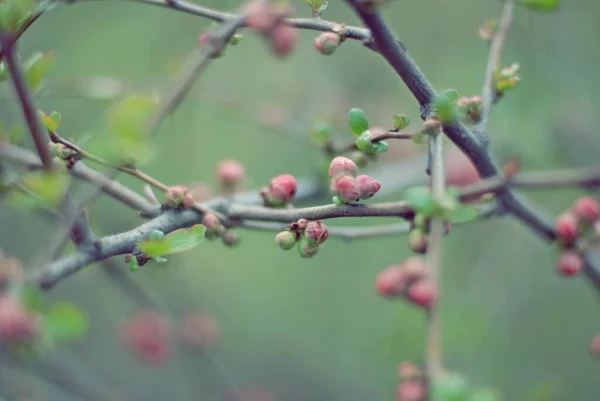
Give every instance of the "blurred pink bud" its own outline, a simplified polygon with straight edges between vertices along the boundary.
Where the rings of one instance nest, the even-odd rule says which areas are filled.
[[[207,32],[200,34],[200,36],[198,42],[200,46],[201,46],[205,45],[209,43],[212,37],[211,33]]]
[[[237,245],[240,241],[240,239],[237,233],[229,231],[226,231],[222,236],[222,240],[225,245],[229,247],[232,247]]]
[[[401,266],[397,265],[390,265],[379,273],[376,280],[376,290],[381,296],[388,297],[395,297],[401,294],[405,289],[407,282],[407,278],[405,273]]]
[[[14,298],[10,296],[1,296],[0,301],[0,342],[4,342],[8,344],[20,344],[32,341],[39,332],[38,322],[35,315],[28,310],[19,302]]]
[[[408,281],[413,282],[421,279],[427,276],[427,269],[424,260],[418,257],[407,257],[400,265],[404,272],[406,276]]]
[[[203,216],[201,223],[203,225],[208,229],[214,230],[220,227],[221,225],[219,220],[217,216],[211,213],[208,213]]]
[[[356,177],[356,181],[358,185],[360,193],[360,199],[369,199],[379,191],[381,187],[381,185],[378,181],[371,177],[367,175],[360,175]]]
[[[399,377],[405,380],[411,380],[420,377],[422,373],[421,369],[414,364],[415,363],[409,361],[405,361],[398,365],[398,373]]]
[[[213,195],[210,187],[204,184],[200,183],[196,183],[191,186],[189,190],[193,198],[197,202],[203,202],[211,199]]]
[[[185,198],[188,193],[188,191],[186,187],[179,185],[170,188],[165,194],[167,201],[167,205],[173,207],[178,207],[182,206]]]
[[[577,199],[574,203],[572,207],[573,213],[578,217],[586,221],[591,223],[599,219],[600,215],[600,205],[597,200],[589,196],[585,196]]]
[[[182,206],[185,208],[189,208],[193,207],[195,203],[193,198],[191,194],[187,193],[184,197],[184,198],[182,202]]]
[[[566,211],[561,214],[557,219],[555,225],[555,229],[558,237],[559,237],[568,243],[571,243],[575,241],[579,235],[578,220],[576,215],[570,211]]]
[[[330,164],[328,172],[330,177],[335,179],[342,176],[349,175],[353,176],[356,174],[357,168],[356,164],[350,159],[342,156],[338,156],[333,159]]]
[[[134,316],[121,322],[118,327],[119,336],[124,345],[135,355],[150,364],[162,364],[167,362],[171,356],[172,352],[169,342],[171,335],[171,328],[169,322],[161,315],[153,311],[141,311]]]
[[[197,312],[186,314],[179,327],[180,335],[183,342],[191,346],[201,348],[208,348],[214,345],[220,336],[220,330],[219,326],[212,316],[205,313]]]
[[[311,240],[318,244],[322,244],[327,240],[328,236],[328,229],[326,225],[320,221],[312,221],[308,223],[305,229],[305,235]]]
[[[569,277],[576,275],[581,272],[584,263],[583,259],[580,255],[573,251],[565,250],[561,255],[559,259],[557,264],[557,268],[558,272],[564,276]]]
[[[424,384],[420,381],[412,380],[410,381],[406,381],[398,385],[396,395],[396,401],[425,401],[426,391]]]
[[[319,53],[327,55],[333,54],[340,44],[340,37],[338,34],[331,32],[326,32],[319,35],[315,40],[315,47]]]
[[[289,55],[295,48],[296,43],[298,39],[298,34],[296,29],[289,25],[285,24],[278,24],[272,31],[270,36],[271,42],[271,49],[274,54],[279,57],[284,57]]]
[[[436,303],[438,294],[437,288],[433,282],[424,279],[416,282],[410,285],[408,289],[407,298],[412,302],[426,309],[430,308]]]
[[[591,355],[595,357],[600,358],[600,334],[598,334],[592,341],[590,344],[590,351]]]
[[[243,13],[245,16],[245,22],[248,28],[260,32],[265,33],[271,29],[277,21],[277,14],[275,9],[268,0],[250,0],[244,8]]]
[[[276,177],[271,180],[269,192],[270,197],[272,197],[275,202],[279,204],[286,204],[293,200],[297,190],[297,182],[295,178],[291,175],[287,174],[283,174]]]
[[[237,161],[233,160],[225,160],[218,164],[217,173],[218,179],[222,186],[227,187],[233,187],[237,185],[242,182],[245,178],[245,169],[243,165]]]

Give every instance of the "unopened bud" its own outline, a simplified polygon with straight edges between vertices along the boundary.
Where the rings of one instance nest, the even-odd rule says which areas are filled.
[[[311,258],[316,255],[319,249],[318,245],[309,239],[304,235],[302,235],[298,244],[298,249],[299,253],[302,258]]]
[[[396,392],[396,401],[423,401],[425,398],[427,392],[425,386],[422,381],[416,380],[409,380],[402,383],[398,385]]]
[[[260,32],[266,33],[276,22],[277,16],[273,7],[268,0],[251,0],[246,5],[243,11],[245,18],[245,22],[248,28]]]
[[[355,176],[357,170],[357,166],[351,159],[342,156],[338,156],[333,159],[330,164],[328,172],[330,177],[334,179],[339,177],[348,175]]]
[[[170,188],[165,194],[167,200],[166,205],[173,207],[178,207],[182,206],[185,198],[189,191],[184,186],[178,185]]]
[[[298,34],[295,28],[286,24],[278,24],[272,31],[270,36],[271,42],[271,49],[274,54],[279,57],[285,57],[292,53],[295,47],[296,43],[298,39]]]
[[[341,200],[346,202],[351,201],[356,201],[360,199],[360,190],[355,178],[351,176],[342,176],[333,180],[330,186],[330,189],[333,195],[338,196]]]
[[[315,49],[322,54],[329,55],[333,54],[340,44],[340,37],[338,34],[331,32],[327,32],[319,35],[315,40]]]
[[[423,254],[427,252],[428,246],[428,239],[426,235],[419,229],[413,229],[410,233],[408,237],[408,245],[410,249],[414,252],[419,254]]]
[[[0,342],[4,342],[8,344],[22,344],[32,341],[39,331],[38,325],[34,315],[29,311],[20,303],[15,298],[8,296],[2,296],[0,299]]]
[[[233,160],[225,160],[218,164],[217,171],[217,175],[218,179],[222,186],[226,189],[230,189],[235,187],[242,182],[245,178],[245,169],[243,165],[237,161]]]
[[[395,297],[401,294],[405,290],[407,283],[407,277],[403,269],[400,265],[393,265],[387,267],[378,274],[376,281],[376,289],[379,294],[384,297]]]
[[[378,181],[371,177],[367,175],[360,175],[355,178],[360,192],[360,199],[369,199],[379,191],[381,187],[381,185]]]
[[[240,240],[239,236],[236,233],[228,231],[222,235],[222,240],[225,245],[229,247],[233,247],[239,244]]]
[[[313,241],[317,244],[321,244],[325,242],[328,237],[328,229],[326,225],[320,221],[312,221],[308,223],[305,229],[305,234],[307,238]]]
[[[276,177],[271,180],[270,187],[262,192],[261,194],[265,200],[266,206],[283,206],[292,201],[296,193],[297,187],[297,182],[295,178],[287,173]]]
[[[575,252],[569,250],[565,250],[561,255],[559,259],[557,264],[557,268],[558,272],[564,276],[569,277],[576,275],[581,272],[584,262],[581,256]]]
[[[580,198],[575,201],[572,207],[573,213],[578,217],[590,223],[594,222],[600,218],[600,205],[597,200],[589,196],[585,196]]]
[[[211,230],[215,230],[219,228],[221,224],[217,216],[211,213],[208,213],[203,216],[201,223],[203,225],[208,229]]]
[[[190,193],[187,193],[184,197],[182,204],[183,207],[185,208],[189,208],[193,207],[195,203],[193,197]]]
[[[291,249],[292,248],[296,245],[297,241],[296,234],[289,231],[281,231],[283,232],[279,232],[276,236],[275,239],[277,243],[282,249],[287,250]]]
[[[578,221],[577,217],[574,213],[570,212],[565,212],[557,218],[555,225],[555,229],[558,236],[568,244],[569,244],[575,241],[579,235]]]
[[[410,301],[424,308],[429,309],[436,303],[438,294],[437,288],[433,282],[424,279],[416,282],[409,286],[408,290],[407,297]]]

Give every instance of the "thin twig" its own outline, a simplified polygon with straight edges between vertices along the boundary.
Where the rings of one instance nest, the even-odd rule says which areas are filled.
[[[426,266],[428,270],[430,279],[438,292],[438,301],[428,310],[427,323],[426,358],[426,378],[428,385],[428,389],[431,389],[431,385],[439,376],[442,372],[443,367],[442,346],[442,330],[438,305],[441,291],[442,257],[443,247],[444,221],[439,218],[432,218],[428,246],[426,261]],[[429,146],[431,149],[431,185],[433,197],[440,200],[445,196],[445,174],[443,160],[443,143],[441,130],[438,134],[431,136]],[[429,390],[427,394],[432,394]]]
[[[383,134],[377,136],[371,139],[371,143],[375,143],[390,139],[398,139],[402,140],[411,139],[414,137],[414,134],[406,133],[402,133],[395,131],[391,130]],[[339,150],[335,149],[327,149],[333,153],[344,152],[350,152],[358,149],[356,143],[357,142],[352,142],[345,145]]]
[[[514,16],[514,0],[506,0],[499,27],[492,37],[489,54],[482,91],[483,103],[483,110],[481,114],[481,118],[477,125],[473,127],[473,131],[484,144],[488,142],[487,129],[488,121],[491,114],[496,92],[495,88],[494,79],[496,73],[500,65],[503,48],[509,32]]]
[[[35,99],[27,87],[24,72],[17,58],[15,44],[10,42],[10,38],[4,37],[5,48],[5,59],[15,91],[18,97],[24,116],[24,117],[37,151],[39,155],[44,169],[47,170],[52,170],[52,157],[48,145],[48,140],[45,129],[41,121],[36,104]]]

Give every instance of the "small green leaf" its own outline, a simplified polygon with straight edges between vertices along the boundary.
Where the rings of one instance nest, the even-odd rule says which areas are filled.
[[[332,202],[337,205],[340,206],[345,205],[345,202],[342,200],[337,196],[333,196],[332,198]]]
[[[331,126],[323,123],[316,126],[309,134],[310,139],[312,140],[315,145],[320,146],[324,146],[330,143],[332,139],[333,135],[333,130]]]
[[[354,135],[359,136],[365,131],[369,129],[369,125],[368,120],[365,114],[361,109],[357,108],[352,108],[349,113],[349,120],[348,118],[350,128]]]
[[[532,10],[538,12],[550,12],[554,11],[558,8],[560,1],[558,0],[519,0],[519,4]]]
[[[407,189],[405,193],[405,198],[410,207],[418,213],[420,213],[426,216],[429,216],[435,212],[436,208],[436,204],[434,199],[428,187],[418,186]]]
[[[450,123],[454,123],[457,119],[456,105],[451,101],[451,97],[447,96],[447,94],[443,94],[445,95],[440,95],[435,99],[434,104],[436,111],[437,115],[442,122]]]
[[[473,221],[480,217],[481,213],[477,208],[471,205],[467,205],[461,204],[454,209],[451,214],[451,221],[454,223],[464,223]]]
[[[68,176],[59,172],[35,172],[24,175],[24,186],[36,197],[45,204],[55,206],[62,200],[68,185]]]
[[[411,138],[411,139],[415,144],[420,145],[427,144],[429,140],[429,136],[421,132],[414,134]]]
[[[408,127],[410,123],[410,120],[406,115],[402,114],[394,114],[393,118],[394,126],[394,130],[400,130],[404,129]]]
[[[384,141],[380,141],[373,144],[372,145],[372,152],[377,153],[384,153],[388,151],[389,147],[388,143]]]
[[[368,153],[372,152],[373,145],[371,142],[372,135],[369,131],[365,131],[357,138],[356,143],[357,149],[363,152]]]
[[[0,28],[9,32],[15,32],[20,24],[25,20],[33,9],[33,0],[3,0],[0,4]]]
[[[60,302],[52,306],[44,318],[44,328],[45,332],[52,340],[61,342],[64,341],[74,341],[82,339],[87,333],[89,329],[89,318],[81,308],[73,304],[64,302]]]
[[[458,92],[454,89],[449,89],[445,91],[444,94],[450,103],[456,103],[458,100],[460,96]]]
[[[144,252],[149,257],[163,256],[183,252],[191,249],[198,245],[205,237],[206,228],[202,225],[198,224],[189,229],[182,229],[174,231],[168,234],[162,240],[151,240],[139,243],[138,248]]]
[[[57,128],[59,128],[62,122],[62,116],[59,112],[55,111],[52,111],[49,116],[54,122],[56,124]]]
[[[32,91],[37,92],[41,87],[46,76],[53,67],[55,63],[55,58],[54,53],[50,52],[46,53],[37,52],[32,55],[25,64],[25,76],[28,84]]]
[[[49,132],[54,133],[56,132],[59,126],[59,123],[58,123],[52,118],[41,111],[37,111],[44,125]]]

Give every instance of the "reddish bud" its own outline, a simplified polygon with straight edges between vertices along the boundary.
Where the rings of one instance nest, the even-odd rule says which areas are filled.
[[[119,336],[124,345],[134,354],[148,363],[153,364],[161,364],[167,362],[171,355],[171,348],[169,344],[169,339],[171,334],[169,322],[162,316],[152,311],[141,311],[134,316],[122,322],[118,327]]]
[[[558,272],[564,276],[568,277],[576,275],[581,272],[584,262],[581,256],[575,252],[569,250],[565,250],[561,255],[559,259],[557,264],[557,268]]]
[[[282,249],[287,250],[288,250],[294,247],[297,243],[296,234],[289,231],[281,231],[283,232],[279,232],[276,236],[275,239],[277,243]]]
[[[401,383],[397,388],[396,393],[396,401],[424,401],[426,394],[426,390],[424,384],[420,381],[412,380]]]
[[[376,290],[381,296],[388,297],[395,297],[401,294],[405,289],[407,282],[407,277],[402,267],[398,265],[393,265],[388,267],[379,273],[376,280]]]
[[[222,235],[222,240],[225,245],[229,247],[233,247],[239,244],[240,240],[239,236],[236,233],[228,231]]]
[[[360,193],[360,199],[369,199],[378,192],[382,185],[375,179],[367,175],[360,175],[356,177],[356,181],[358,185]]]
[[[406,361],[399,364],[397,369],[399,377],[405,380],[409,380],[417,378],[422,375],[421,369],[413,363],[409,361]]]
[[[201,224],[205,226],[207,229],[214,230],[218,229],[221,225],[219,220],[217,216],[211,213],[208,213],[204,215],[202,219]]]
[[[339,177],[348,175],[353,176],[356,174],[357,168],[356,164],[350,159],[342,156],[338,156],[333,159],[330,164],[328,172],[330,177],[334,179]]]
[[[297,225],[299,230],[302,231],[304,230],[310,221],[307,219],[301,218],[303,219],[299,219],[296,223]]]
[[[412,302],[427,309],[431,308],[437,300],[437,296],[438,294],[436,286],[431,282],[425,279],[416,282],[409,286],[407,294],[407,298]]]
[[[322,54],[328,55],[333,54],[340,44],[340,37],[338,34],[331,32],[327,32],[319,35],[315,40],[315,47],[318,52]]]
[[[189,208],[193,207],[195,203],[193,197],[190,193],[187,193],[184,197],[183,201],[182,202],[182,206],[185,208]]]
[[[596,221],[600,216],[600,205],[597,200],[589,196],[585,196],[580,198],[575,201],[572,207],[573,213],[578,217],[590,223]]]
[[[424,260],[418,257],[409,257],[402,262],[400,266],[401,266],[403,270],[408,281],[413,282],[421,279],[427,276],[427,269]]]
[[[275,10],[268,0],[251,0],[246,5],[243,11],[245,18],[245,22],[248,28],[260,32],[266,33],[276,23],[277,17]]]
[[[328,237],[328,229],[326,225],[320,221],[312,221],[308,223],[305,229],[305,235],[311,240],[318,244],[324,243]]]
[[[0,342],[5,342],[11,344],[20,344],[32,341],[39,331],[38,323],[35,316],[13,297],[5,296],[0,297]]]
[[[291,26],[284,24],[279,24],[271,31],[271,49],[274,54],[279,57],[283,57],[287,56],[294,50],[296,43],[298,39],[298,34],[295,28]]]
[[[342,176],[335,179],[332,183],[330,187],[331,192],[342,200],[345,201],[356,201],[360,199],[360,190],[355,178],[348,176]]]
[[[422,132],[425,134],[429,135],[433,135],[437,133],[441,130],[442,126],[440,121],[439,120],[431,118],[425,121],[424,120]]]
[[[555,225],[555,229],[558,236],[559,237],[568,243],[574,242],[577,238],[579,234],[578,224],[578,220],[575,214],[571,212],[563,212],[557,219]]]
[[[245,169],[243,165],[237,161],[233,160],[225,160],[218,164],[217,171],[217,176],[219,181],[223,187],[230,188],[234,187],[240,183],[245,179]]]
[[[447,184],[462,187],[470,185],[479,182],[481,179],[477,170],[469,158],[461,151],[456,150],[447,155],[446,166],[446,176]]]
[[[423,254],[427,252],[428,246],[428,239],[426,235],[422,231],[418,229],[414,229],[409,233],[408,240],[408,244],[409,248],[414,252],[419,254]]]
[[[182,206],[186,196],[188,194],[188,190],[184,186],[179,185],[169,188],[165,195],[167,200],[166,205],[173,207],[178,207]]]
[[[265,195],[270,204],[277,206],[284,205],[292,201],[296,193],[297,187],[297,181],[292,175],[284,174],[276,177],[271,180],[270,187]]]
[[[600,358],[600,334],[595,337],[594,338],[590,344],[590,351],[591,355],[595,357]]]
[[[220,334],[220,328],[214,319],[208,314],[195,312],[197,313],[188,313],[183,319],[179,328],[181,338],[183,342],[191,346],[202,348],[207,348],[213,345],[217,340]]]

